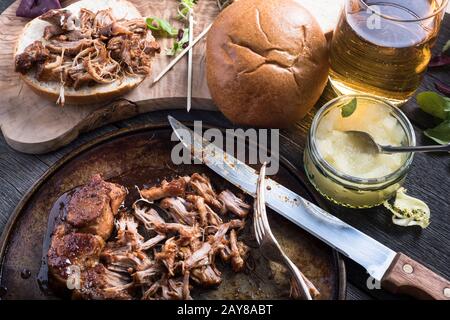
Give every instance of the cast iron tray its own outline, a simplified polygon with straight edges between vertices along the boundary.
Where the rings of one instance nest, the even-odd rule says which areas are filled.
[[[171,149],[176,142],[171,142],[170,138],[172,131],[167,124],[153,124],[144,126],[124,129],[96,139],[71,152],[49,169],[22,199],[10,218],[0,239],[0,287],[1,299],[54,299],[59,297],[48,290],[45,281],[45,254],[48,244],[48,225],[52,226],[54,218],[50,213],[64,194],[74,188],[87,182],[93,174],[100,173],[107,180],[123,184],[131,191],[126,201],[130,202],[136,195],[134,185],[141,187],[172,176],[203,172],[210,177],[216,189],[234,188],[203,165],[173,165],[170,157]],[[286,252],[321,292],[321,299],[345,299],[346,285],[346,275],[343,261],[336,251],[273,212],[268,213],[273,232]],[[216,289],[204,290],[192,289],[193,297],[199,299],[284,299],[289,298],[289,287],[287,275],[283,268],[267,261],[260,255],[249,227],[243,236],[246,243],[252,248],[250,259],[252,271],[236,274],[228,268],[218,266],[223,272],[223,283]],[[320,200],[305,181],[305,175],[281,157],[279,173],[273,178],[308,199],[320,204]]]

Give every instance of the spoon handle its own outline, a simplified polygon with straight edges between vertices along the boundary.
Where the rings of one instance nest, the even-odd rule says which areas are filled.
[[[418,152],[450,152],[450,144],[446,144],[448,145],[442,145],[424,146],[404,147],[382,146],[381,147],[383,153],[397,153]]]

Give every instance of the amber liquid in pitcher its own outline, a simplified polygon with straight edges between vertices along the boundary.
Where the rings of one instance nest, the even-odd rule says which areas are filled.
[[[370,94],[383,98],[396,105],[400,105],[406,102],[414,93],[419,86],[424,73],[431,58],[431,48],[435,41],[439,23],[439,18],[408,22],[402,21],[419,19],[432,14],[437,5],[435,0],[416,0],[412,1],[404,0],[389,1],[364,1],[367,5],[378,13],[401,21],[396,21],[375,15],[357,0],[353,4],[347,3],[347,8],[342,14],[332,40],[330,80],[336,91],[341,94],[358,93]]]

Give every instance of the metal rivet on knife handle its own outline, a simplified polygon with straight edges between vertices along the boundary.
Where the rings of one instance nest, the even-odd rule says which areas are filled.
[[[450,288],[445,288],[444,291],[444,296],[450,298]]]
[[[404,272],[409,274],[413,273],[414,269],[413,268],[410,264],[406,264],[404,265],[403,266],[403,270]]]
[[[439,275],[420,263],[402,253],[398,253],[394,260],[382,279],[382,287],[394,293],[398,293],[410,295],[416,298],[423,299],[448,300],[450,299],[450,295],[447,296],[450,286],[450,281]]]

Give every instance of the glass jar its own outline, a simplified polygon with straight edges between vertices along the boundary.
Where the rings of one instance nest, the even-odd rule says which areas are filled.
[[[401,145],[408,146],[414,146],[416,143],[413,127],[405,115],[401,110],[385,101],[376,97],[367,95],[345,95],[334,99],[327,103],[318,111],[313,120],[309,133],[307,143],[304,154],[304,164],[307,176],[315,188],[324,196],[330,200],[340,205],[355,208],[368,208],[376,206],[393,196],[398,189],[402,186],[409,168],[413,159],[413,153],[405,154],[400,167],[394,171],[384,176],[373,178],[364,178],[352,176],[337,169],[328,163],[322,156],[319,151],[317,137],[317,129],[324,117],[331,111],[347,104],[356,98],[358,103],[373,104],[373,108],[379,105],[383,105],[388,108],[390,116],[396,119],[404,134]]]

